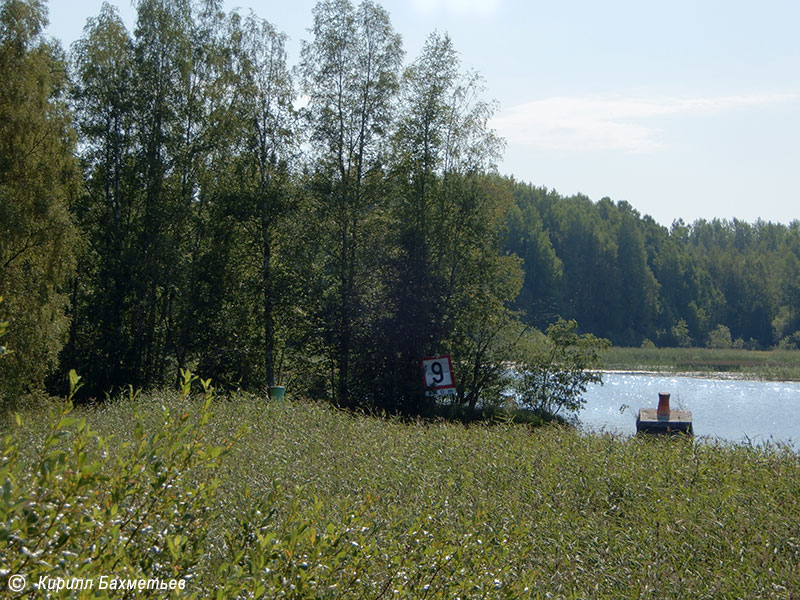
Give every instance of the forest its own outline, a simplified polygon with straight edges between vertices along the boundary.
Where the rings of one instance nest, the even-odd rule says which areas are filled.
[[[408,57],[385,9],[372,1],[322,0],[315,7],[298,64],[288,65],[285,34],[255,14],[224,13],[220,0],[136,0],[137,21],[131,33],[109,3],[87,24],[82,37],[67,51],[43,34],[48,12],[43,0],[3,0],[0,17],[0,318],[7,326],[0,364],[0,402],[4,409],[37,390],[63,393],[68,369],[81,373],[87,398],[175,383],[181,369],[189,369],[225,388],[259,390],[276,384],[341,405],[420,415],[431,405],[421,386],[420,361],[424,356],[453,355],[458,404],[473,407],[499,395],[506,365],[513,362],[540,376],[521,383],[521,394],[547,405],[540,388],[555,383],[554,362],[573,374],[579,389],[603,344],[769,348],[800,345],[800,224],[675,221],[669,230],[624,202],[565,196],[497,173],[504,145],[488,125],[495,109],[479,76],[460,65],[457,50],[446,34],[432,32],[419,56]]]
[[[531,323],[541,328],[558,316],[577,320],[583,329],[607,338],[618,346],[699,347],[765,349],[793,349],[800,345],[800,222],[796,220],[788,225],[759,221],[753,224],[737,220],[699,220],[689,225],[677,218],[669,229],[642,215],[627,202],[612,202],[608,197],[594,203],[584,196],[562,197],[555,191],[515,182],[515,204],[509,211],[503,245],[504,251],[522,257],[525,280],[514,305],[525,312]]]

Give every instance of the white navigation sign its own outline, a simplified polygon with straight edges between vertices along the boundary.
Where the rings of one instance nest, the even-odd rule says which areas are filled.
[[[426,392],[435,395],[447,395],[456,393],[451,359],[449,355],[442,355],[434,357],[424,357],[420,364],[423,374],[424,383]]]

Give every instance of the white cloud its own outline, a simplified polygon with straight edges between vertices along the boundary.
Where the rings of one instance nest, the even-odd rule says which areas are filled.
[[[716,114],[741,107],[758,106],[794,99],[792,94],[734,96],[699,98],[642,98],[556,97],[529,102],[509,108],[493,119],[492,126],[511,143],[529,145],[556,150],[618,150],[630,153],[650,153],[664,146],[659,140],[660,129],[647,120],[662,116]]]
[[[431,16],[443,11],[449,13],[461,16],[486,16],[494,14],[499,6],[501,0],[413,0],[413,5],[416,10],[426,16]]]

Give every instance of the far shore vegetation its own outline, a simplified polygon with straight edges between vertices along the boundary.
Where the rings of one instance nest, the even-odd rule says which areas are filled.
[[[662,348],[648,347],[642,348],[614,347],[603,351],[600,358],[604,370],[641,371],[727,376],[778,381],[800,381],[800,350],[760,350],[697,348]]]

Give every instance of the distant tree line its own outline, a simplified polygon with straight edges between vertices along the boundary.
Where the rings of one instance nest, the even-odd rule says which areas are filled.
[[[668,229],[636,211],[630,204],[605,198],[596,203],[583,196],[564,197],[552,190],[519,183],[515,185],[515,206],[510,211],[503,249],[524,259],[525,280],[515,303],[533,324],[541,327],[559,316],[577,320],[583,329],[622,345],[745,347],[750,349],[793,348],[800,344],[800,220],[787,225],[759,221],[751,224],[738,220],[699,220],[689,225],[678,219]]]
[[[106,3],[67,55],[43,36],[47,10],[43,0],[3,0],[0,6],[0,284],[0,321],[9,323],[0,370],[0,400],[4,407],[46,384],[57,392],[69,368],[82,374],[87,396],[175,383],[179,369],[188,368],[220,386],[256,390],[288,382],[293,392],[329,399],[338,405],[412,414],[428,413],[435,402],[423,393],[419,359],[427,355],[452,354],[457,386],[456,406],[473,407],[503,400],[502,392],[517,384],[521,396],[551,412],[574,410],[602,343],[594,334],[625,344],[704,344],[713,339],[752,346],[789,343],[798,327],[798,227],[712,222],[664,229],[626,204],[563,197],[498,176],[494,167],[504,145],[488,126],[495,107],[484,99],[481,78],[462,69],[449,36],[432,33],[419,56],[408,61],[386,11],[372,1],[321,0],[312,13],[313,24],[297,65],[288,65],[284,35],[263,18],[223,12],[221,0],[136,0],[136,27],[130,33],[113,7]],[[525,381],[507,375],[511,363],[527,368]]]

